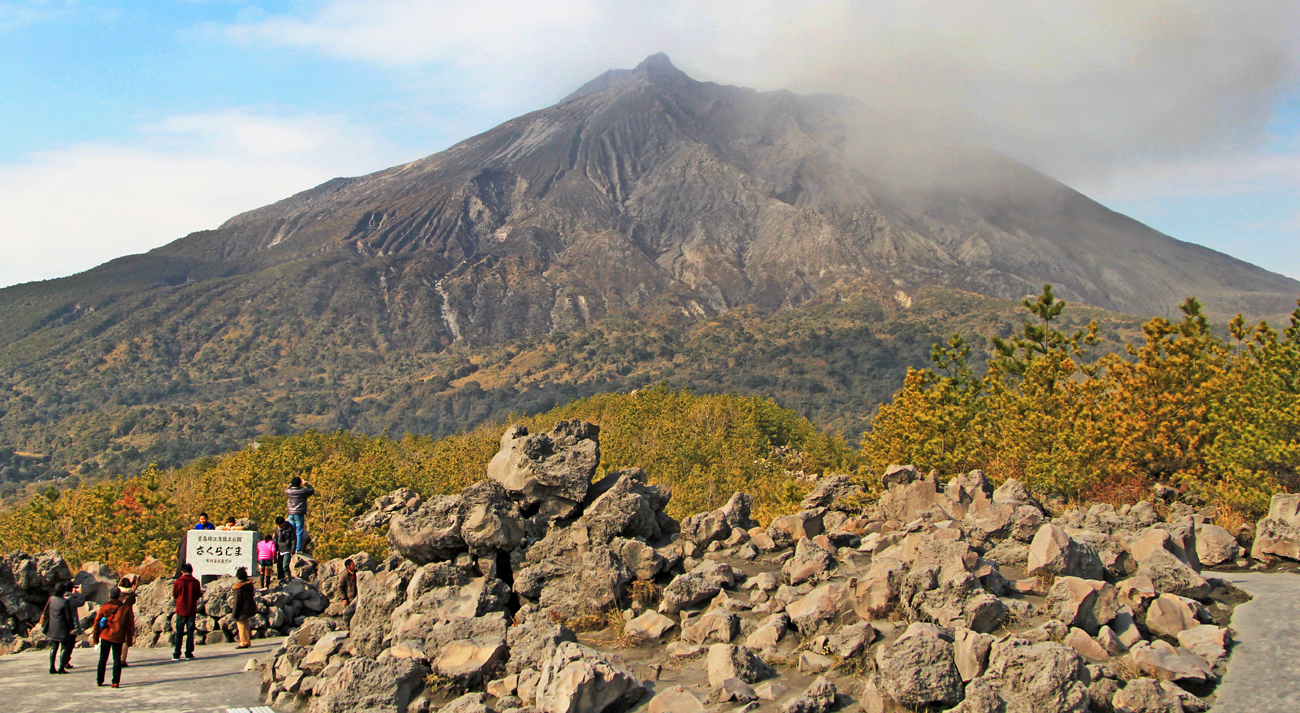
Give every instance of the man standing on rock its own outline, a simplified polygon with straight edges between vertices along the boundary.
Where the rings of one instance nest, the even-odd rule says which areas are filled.
[[[75,633],[78,625],[75,609],[65,598],[69,590],[69,584],[61,583],[56,586],[53,596],[49,598],[42,616],[42,630],[51,643],[49,674],[66,674],[75,640]],[[62,657],[57,656],[62,650]]]
[[[185,659],[194,659],[194,641],[197,604],[201,594],[201,588],[198,580],[192,576],[193,567],[189,562],[182,566],[182,574],[173,584],[173,596],[176,602],[175,615],[173,660],[179,660],[181,656],[182,639],[185,638]]]
[[[340,598],[345,606],[350,606],[356,599],[358,594],[357,575],[357,570],[356,563],[351,559],[345,560],[345,571],[343,575],[340,579],[339,590]]]
[[[294,527],[296,531],[296,552],[303,552],[305,548],[307,531],[306,530],[307,499],[315,493],[314,488],[308,484],[304,484],[300,477],[294,476],[285,491],[287,502],[287,519]]]
[[[277,554],[277,568],[278,580],[282,584],[286,581],[289,575],[291,558],[297,549],[297,537],[295,527],[283,517],[277,517],[274,538]]]

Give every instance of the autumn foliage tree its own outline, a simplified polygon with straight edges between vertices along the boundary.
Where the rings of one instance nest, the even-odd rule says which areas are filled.
[[[1289,327],[1280,335],[1266,323],[1248,325],[1240,316],[1229,325],[1230,339],[1216,335],[1195,298],[1184,301],[1179,322],[1156,316],[1143,326],[1143,342],[1127,345],[1123,353],[1093,354],[1098,343],[1096,322],[1069,333],[1057,327],[1065,306],[1048,284],[1037,299],[1023,301],[1030,316],[1017,338],[993,340],[985,374],[976,378],[967,362],[971,351],[958,335],[934,349],[934,369],[912,370],[891,403],[883,406],[862,442],[863,458],[878,472],[890,463],[909,463],[950,473],[981,467],[996,479],[1016,477],[1040,494],[1072,501],[1136,499],[1154,482],[1172,482],[1199,492],[1237,520],[1259,517],[1273,491],[1296,489],[1300,454],[1300,308],[1292,315]]]

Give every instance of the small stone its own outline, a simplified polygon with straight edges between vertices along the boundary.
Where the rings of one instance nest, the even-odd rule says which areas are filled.
[[[831,657],[809,651],[804,651],[800,653],[797,667],[800,672],[819,673],[827,670],[834,666],[835,661]]]
[[[690,691],[681,686],[675,686],[659,692],[651,700],[647,706],[648,713],[705,713],[706,707]]]
[[[1146,625],[1149,631],[1156,635],[1174,638],[1182,631],[1199,625],[1195,615],[1195,608],[1189,605],[1175,595],[1166,593],[1159,596],[1149,605],[1146,615]]]
[[[708,679],[711,686],[718,686],[730,678],[738,678],[747,683],[751,684],[772,676],[775,672],[748,648],[727,644],[714,644],[709,649],[707,660]]]
[[[639,616],[634,618],[625,625],[624,631],[629,636],[641,640],[655,640],[660,638],[667,632],[677,625],[673,620],[652,610],[647,610]]]

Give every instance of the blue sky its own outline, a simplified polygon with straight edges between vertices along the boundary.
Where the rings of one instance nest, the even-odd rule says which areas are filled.
[[[661,49],[697,78],[756,87],[847,93],[997,148],[1174,237],[1212,247],[1293,277],[1300,277],[1300,97],[1297,3],[1243,1],[1224,8],[1163,0],[1123,3],[1064,0],[1045,10],[1006,0],[973,4],[946,0],[720,0],[716,2],[591,0],[445,2],[436,0],[371,0],[84,2],[61,0],[0,0],[0,247],[0,285],[68,275],[120,255],[146,250],[340,175],[356,175],[426,155],[520,113],[549,104],[606,68],[630,66]]]

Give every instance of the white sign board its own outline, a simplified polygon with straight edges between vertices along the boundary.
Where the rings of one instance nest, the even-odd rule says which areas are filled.
[[[238,567],[246,567],[251,577],[256,571],[256,543],[259,533],[252,531],[188,530],[186,536],[186,562],[193,566],[193,575],[197,577],[208,575],[234,575]]]

